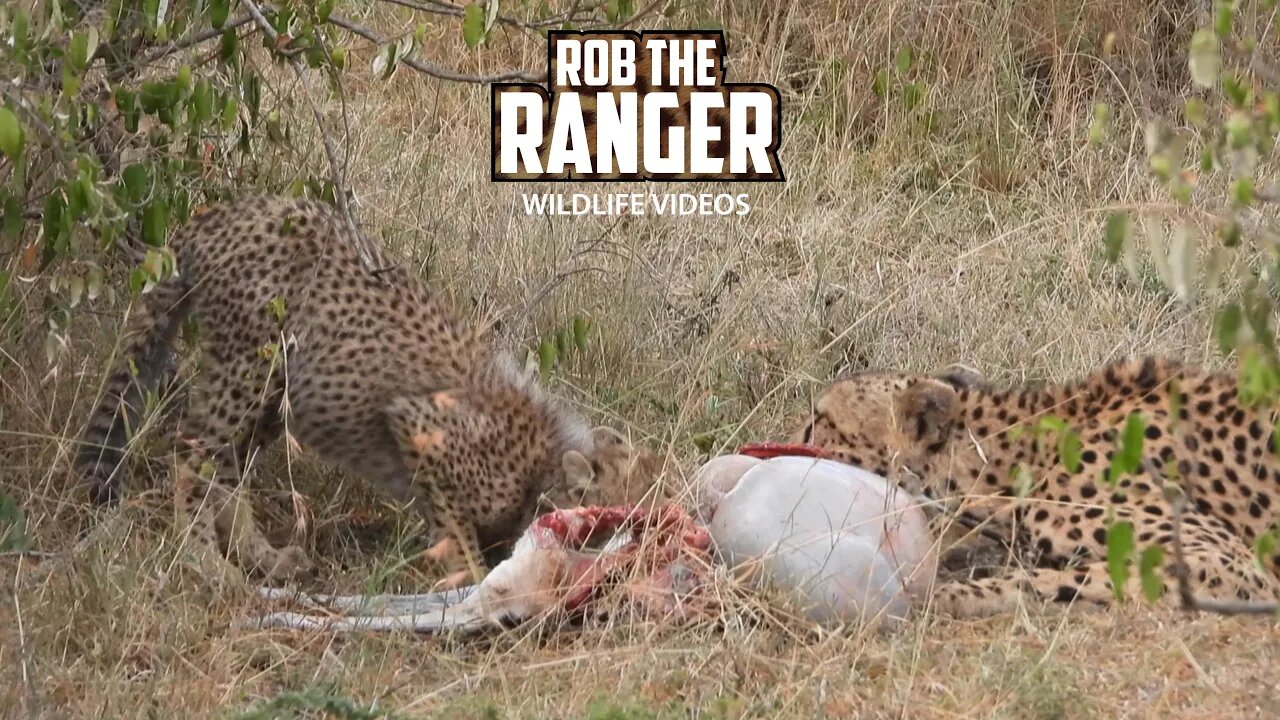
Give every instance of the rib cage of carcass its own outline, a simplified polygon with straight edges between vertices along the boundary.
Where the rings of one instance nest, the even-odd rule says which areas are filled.
[[[650,509],[644,506],[587,507],[559,510],[538,517],[515,544],[511,557],[496,566],[480,584],[459,589],[420,595],[328,596],[265,588],[259,591],[264,599],[292,601],[324,613],[277,612],[249,621],[248,625],[259,628],[281,627],[343,631],[376,630],[410,630],[420,632],[479,629],[486,626],[514,624],[549,612],[578,616],[601,607],[608,595],[648,618],[688,618],[709,613],[710,607],[703,590],[710,567],[710,535],[685,510],[673,504]]]

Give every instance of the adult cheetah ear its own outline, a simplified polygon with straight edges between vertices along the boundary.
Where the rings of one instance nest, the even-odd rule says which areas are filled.
[[[969,389],[986,385],[986,379],[979,371],[972,367],[964,364],[955,363],[948,366],[936,374],[935,378],[957,389]]]
[[[913,441],[929,448],[940,448],[948,439],[958,417],[959,403],[957,389],[944,382],[934,379],[925,379],[912,382],[895,398],[894,407],[895,419],[902,432]]]
[[[565,452],[562,458],[562,467],[564,472],[566,487],[572,492],[584,494],[594,483],[596,474],[591,462],[586,456],[576,450],[570,450]]]

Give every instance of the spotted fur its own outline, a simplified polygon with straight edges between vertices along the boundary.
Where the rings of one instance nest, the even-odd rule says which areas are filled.
[[[299,548],[274,549],[229,492],[255,450],[277,439],[284,430],[329,461],[420,509],[433,541],[457,540],[450,567],[468,567],[480,574],[515,539],[544,496],[562,505],[597,490],[616,503],[638,499],[655,482],[660,465],[655,455],[600,427],[593,432],[580,417],[546,393],[485,335],[464,323],[408,269],[378,257],[377,271],[362,263],[355,247],[366,240],[352,232],[332,207],[309,201],[254,197],[201,212],[172,239],[178,273],[143,297],[124,345],[124,352],[87,424],[76,460],[77,471],[90,483],[93,502],[110,505],[119,498],[126,443],[143,394],[171,376],[171,345],[187,314],[199,320],[202,369],[188,397],[176,476],[177,506],[193,526],[195,539],[209,549],[223,542],[243,564],[280,578],[306,571],[311,565]]]
[[[1234,375],[1208,371],[1158,357],[1135,357],[1112,363],[1075,382],[1043,387],[995,388],[970,371],[935,377],[892,372],[864,372],[829,384],[797,437],[827,449],[843,460],[884,474],[935,497],[964,501],[964,511],[1006,533],[1016,528],[1039,552],[1038,566],[995,577],[943,584],[934,597],[940,611],[965,617],[1006,611],[1025,595],[1052,601],[1084,600],[1107,605],[1114,597],[1106,562],[1108,513],[1132,523],[1137,546],[1163,548],[1165,589],[1173,589],[1173,503],[1165,491],[1175,479],[1194,503],[1184,514],[1182,535],[1192,589],[1203,598],[1273,601],[1280,592],[1280,553],[1259,564],[1252,551],[1256,540],[1273,527],[1280,512],[1280,465],[1275,452],[1276,410],[1242,401]],[[1116,440],[1131,413],[1140,413],[1146,423],[1143,449],[1147,469],[1110,486],[1104,477],[1117,446]],[[1057,435],[1033,432],[1048,415],[1065,420],[1080,435],[1080,466],[1071,472],[1058,455]],[[1029,473],[1030,487],[1015,480],[1018,465]],[[1125,593],[1137,596],[1136,577]]]

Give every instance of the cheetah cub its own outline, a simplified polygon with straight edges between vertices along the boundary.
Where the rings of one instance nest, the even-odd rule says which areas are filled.
[[[188,395],[176,471],[176,506],[210,559],[224,570],[265,572],[269,578],[286,579],[309,572],[313,566],[300,547],[274,548],[261,534],[248,511],[231,492],[255,451],[278,438],[285,430],[325,460],[366,479],[422,512],[434,548],[427,554],[446,563],[446,586],[479,579],[532,518],[540,500],[636,502],[649,492],[662,468],[659,457],[606,427],[591,428],[529,378],[481,332],[465,325],[410,271],[378,257],[385,270],[371,271],[359,258],[355,244],[363,242],[331,207],[311,201],[253,197],[202,211],[172,239],[178,273],[144,295],[125,340],[122,360],[110,375],[83,434],[74,465],[98,505],[119,500],[127,431],[136,421],[146,392],[165,388],[173,376],[171,346],[189,314],[199,318],[202,368]],[[225,565],[219,545],[235,557],[240,570]]]

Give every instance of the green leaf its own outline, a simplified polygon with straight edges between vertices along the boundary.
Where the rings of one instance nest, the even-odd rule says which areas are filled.
[[[243,80],[243,96],[250,114],[250,118],[256,123],[259,117],[261,102],[261,79],[255,72],[247,72]]]
[[[1221,239],[1223,246],[1229,248],[1235,248],[1239,246],[1242,238],[1242,231],[1238,222],[1230,218],[1223,224],[1218,233]]]
[[[1207,104],[1202,99],[1193,97],[1186,100],[1184,106],[1184,116],[1188,123],[1198,128],[1202,128],[1207,124],[1208,112]]]
[[[54,192],[49,194],[44,205],[43,216],[44,244],[42,259],[42,266],[46,266],[59,256],[66,248],[64,230],[69,226],[64,221],[66,206],[62,193]]]
[[[1192,286],[1196,273],[1195,237],[1193,228],[1189,225],[1184,223],[1175,230],[1169,256],[1169,264],[1173,289],[1181,301],[1188,302],[1191,298]]]
[[[1035,485],[1035,480],[1033,475],[1023,464],[1017,464],[1012,471],[1012,485],[1016,498],[1020,499],[1024,499],[1029,496]]]
[[[561,328],[556,331],[554,338],[556,350],[559,357],[564,357],[568,355],[569,347],[569,340],[564,328]]]
[[[144,112],[158,115],[164,110],[172,107],[177,100],[179,92],[175,83],[168,81],[150,81],[143,84],[139,97],[139,104]]]
[[[1232,201],[1238,207],[1247,207],[1253,204],[1255,197],[1255,189],[1254,180],[1248,177],[1244,177],[1235,181],[1231,188]]]
[[[387,80],[393,75],[398,63],[396,58],[397,48],[393,42],[385,46],[375,55],[371,68],[373,75],[381,80]]]
[[[909,111],[915,108],[920,104],[924,97],[925,91],[925,86],[921,82],[907,84],[903,86],[903,103],[904,109]]]
[[[1244,315],[1240,312],[1240,306],[1231,301],[1231,304],[1224,306],[1217,316],[1217,348],[1222,351],[1222,355],[1230,355],[1235,348],[1235,344],[1239,337],[1241,323]]]
[[[1228,118],[1225,125],[1228,141],[1232,149],[1239,150],[1247,147],[1253,143],[1253,122],[1249,115],[1242,111],[1234,111]]]
[[[573,319],[573,333],[574,343],[580,352],[585,353],[587,349],[587,339],[589,327],[588,322],[584,316],[580,315],[575,315]]]
[[[1140,413],[1131,413],[1128,417],[1119,440],[1117,452],[1115,452],[1107,472],[1107,481],[1114,486],[1124,475],[1135,473],[1142,467],[1143,455],[1143,448],[1146,424]]]
[[[137,95],[132,91],[122,88],[117,88],[115,92],[115,100],[122,117],[126,130],[131,133],[136,133],[138,129],[140,116],[140,109],[137,102]]]
[[[1214,3],[1214,31],[1218,37],[1224,38],[1230,34],[1232,28],[1234,12],[1232,3],[1219,1]]]
[[[1079,436],[1072,428],[1060,433],[1058,451],[1063,466],[1071,473],[1077,473],[1081,465],[1081,441]]]
[[[16,162],[22,154],[24,146],[24,131],[15,114],[7,107],[0,106],[0,152]]]
[[[212,86],[207,79],[202,78],[196,83],[189,106],[194,120],[197,125],[203,124],[211,119],[213,114],[213,91]]]
[[[1111,524],[1108,528],[1106,534],[1108,572],[1112,582],[1114,595],[1118,601],[1123,602],[1125,589],[1130,575],[1129,563],[1134,550],[1133,527],[1129,521],[1121,521]]]
[[[1089,132],[1089,143],[1096,145],[1102,143],[1106,138],[1107,132],[1110,126],[1111,118],[1111,113],[1109,105],[1105,103],[1095,103],[1093,110],[1093,116]]]
[[[67,50],[67,59],[74,69],[83,70],[96,51],[98,43],[98,32],[95,27],[91,26],[84,31],[73,34],[69,42]]]
[[[895,68],[899,74],[905,74],[910,70],[912,63],[912,53],[909,47],[904,46],[900,48],[895,57]]]
[[[4,196],[3,213],[3,233],[6,238],[13,240],[19,237],[24,226],[23,210],[20,199],[15,195],[6,192]]]
[[[169,218],[169,208],[167,202],[161,198],[157,198],[148,204],[143,213],[142,221],[143,239],[145,243],[154,247],[159,247],[164,244]]]
[[[1212,87],[1217,83],[1221,67],[1218,38],[1212,31],[1205,29],[1199,29],[1193,36],[1190,46],[1188,63],[1191,76],[1195,83],[1203,87]]]
[[[96,300],[100,295],[103,282],[103,274],[101,269],[96,266],[89,268],[86,279],[86,295],[90,301]]]
[[[147,289],[150,283],[150,279],[147,272],[142,267],[137,267],[130,272],[128,284],[130,293],[135,297],[142,294]]]
[[[122,173],[122,177],[129,202],[135,207],[140,206],[150,194],[150,179],[148,170],[144,165],[134,164],[125,168]]]
[[[221,29],[224,25],[229,17],[231,3],[230,0],[209,0],[209,6],[208,15],[212,28],[217,29]]]
[[[275,296],[268,304],[268,309],[275,319],[277,323],[283,323],[286,316],[285,299],[280,296]]]
[[[66,63],[62,67],[61,77],[62,81],[61,93],[63,98],[72,99],[77,95],[81,86],[81,80],[80,71],[74,68],[70,63]]]
[[[1231,72],[1221,78],[1223,90],[1231,104],[1236,107],[1247,107],[1252,105],[1250,98],[1252,94],[1252,85],[1245,80],[1235,72]]]
[[[15,500],[6,493],[0,492],[0,551],[20,551],[28,549],[30,542],[27,532],[26,516]]]
[[[888,72],[882,69],[876,72],[873,79],[872,88],[873,93],[883,102],[887,95],[889,84]]]
[[[239,46],[239,37],[235,30],[229,29],[222,33],[219,48],[219,58],[225,62],[230,62],[237,57]]]
[[[1123,211],[1112,211],[1107,216],[1104,231],[1104,241],[1107,259],[1110,263],[1118,260],[1127,241],[1130,230],[1129,215]]]
[[[1254,550],[1255,556],[1259,563],[1264,568],[1270,567],[1277,543],[1277,533],[1274,527],[1258,537],[1254,545]],[[4,301],[1,295],[0,297],[0,302]]]
[[[232,97],[227,97],[224,105],[222,111],[221,123],[224,130],[229,130],[234,127],[238,116],[238,101]]]
[[[700,433],[694,435],[690,438],[695,448],[704,453],[711,453],[717,444],[717,438],[714,430]]]
[[[485,10],[482,4],[473,1],[465,7],[462,29],[464,40],[468,48],[474,49],[484,40],[485,30]]]
[[[548,339],[542,341],[538,349],[538,356],[539,370],[542,375],[547,375],[553,367],[557,359],[556,349],[554,343]]]
[[[1155,602],[1160,599],[1166,589],[1160,571],[1164,558],[1164,550],[1159,546],[1150,546],[1143,550],[1139,558],[1139,575],[1143,593],[1148,601]]]
[[[29,32],[30,18],[26,11],[17,9],[12,19],[10,30],[12,41],[11,51],[15,60],[20,64],[26,65],[27,60],[27,52],[29,48]]]

